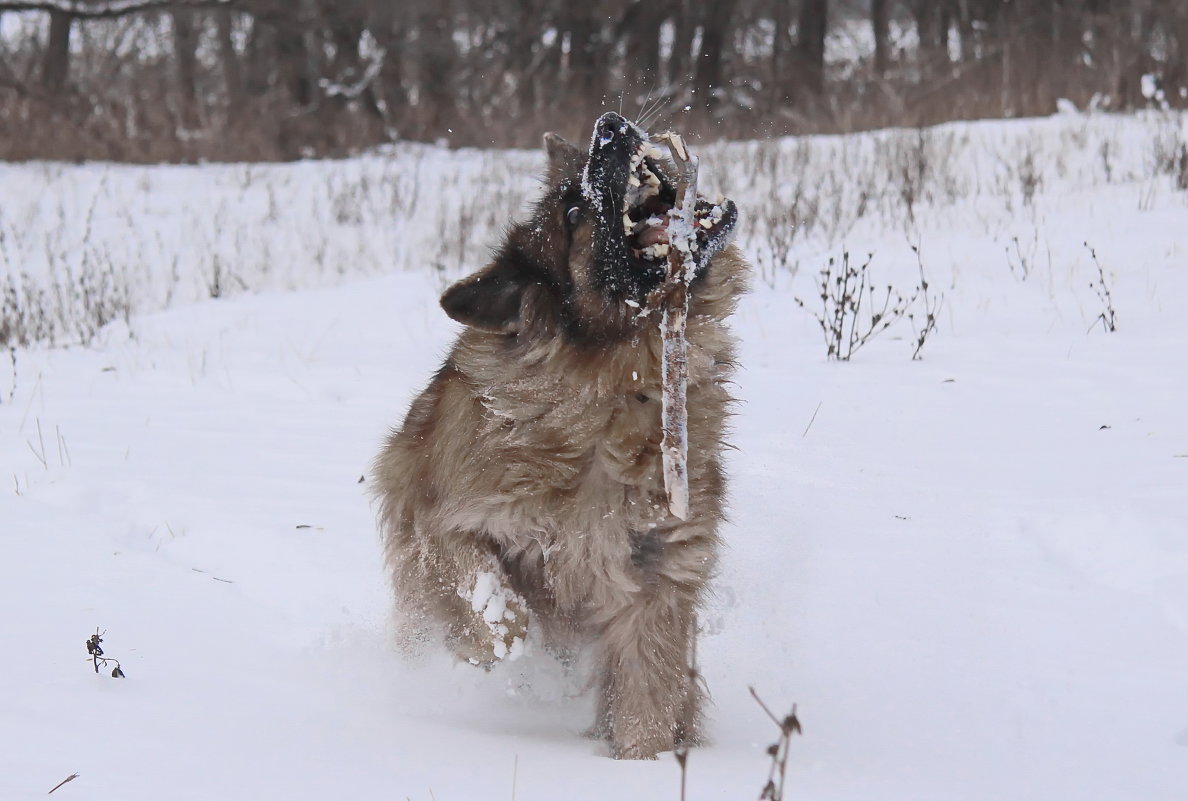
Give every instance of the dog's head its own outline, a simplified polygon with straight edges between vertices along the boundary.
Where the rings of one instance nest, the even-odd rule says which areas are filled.
[[[529,219],[513,226],[490,264],[454,285],[442,296],[442,306],[453,319],[476,328],[515,336],[530,331],[563,333],[580,342],[608,341],[634,335],[649,294],[664,281],[670,245],[668,227],[676,201],[676,184],[663,157],[641,127],[611,112],[596,122],[588,152],[584,153],[554,134],[545,134],[545,146],[549,162],[544,193]],[[703,275],[714,255],[727,245],[738,216],[732,201],[698,199],[695,210],[696,221],[695,274]]]

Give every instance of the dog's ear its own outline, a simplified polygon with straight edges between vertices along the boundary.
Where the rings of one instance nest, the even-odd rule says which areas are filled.
[[[525,316],[522,308],[526,290],[539,282],[538,277],[516,260],[504,254],[478,272],[452,285],[442,296],[440,302],[447,315],[456,321],[475,328],[493,332],[515,334],[524,328]]]
[[[544,133],[543,142],[548,159],[550,173],[551,172],[572,170],[575,166],[580,167],[584,155],[573,145],[556,133]]]

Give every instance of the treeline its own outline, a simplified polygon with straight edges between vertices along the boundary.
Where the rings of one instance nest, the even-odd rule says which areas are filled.
[[[581,137],[598,110],[612,106],[634,115],[645,102],[671,124],[716,136],[766,136],[795,132],[829,132],[974,118],[1047,114],[1064,98],[1080,107],[1122,110],[1148,106],[1188,107],[1188,2],[1179,0],[578,0],[0,0],[0,158],[98,158],[137,161],[282,159],[349,152],[397,139],[483,146],[534,145],[546,128]]]

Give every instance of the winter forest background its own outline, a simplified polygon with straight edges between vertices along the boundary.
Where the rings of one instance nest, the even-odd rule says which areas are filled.
[[[313,155],[340,155],[399,139],[473,146],[535,146],[543,129],[582,138],[592,107],[638,108],[648,97],[682,125],[711,137],[753,138],[805,132],[846,132],[894,125],[919,126],[957,119],[1046,115],[1063,99],[1079,108],[1122,111],[1153,106],[1188,107],[1188,3],[1178,0],[688,0],[191,0],[0,0],[0,158],[114,159],[131,161],[274,160]]]

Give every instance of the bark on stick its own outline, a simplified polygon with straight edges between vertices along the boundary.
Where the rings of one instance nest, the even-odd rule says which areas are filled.
[[[660,295],[662,350],[662,439],[661,446],[665,489],[670,513],[683,520],[689,517],[687,413],[686,403],[688,376],[687,345],[685,333],[688,310],[688,286],[695,273],[694,253],[697,246],[694,213],[697,194],[698,160],[688,152],[679,134],[663,134],[677,169],[676,207],[677,216],[669,224],[670,243],[666,280]]]

